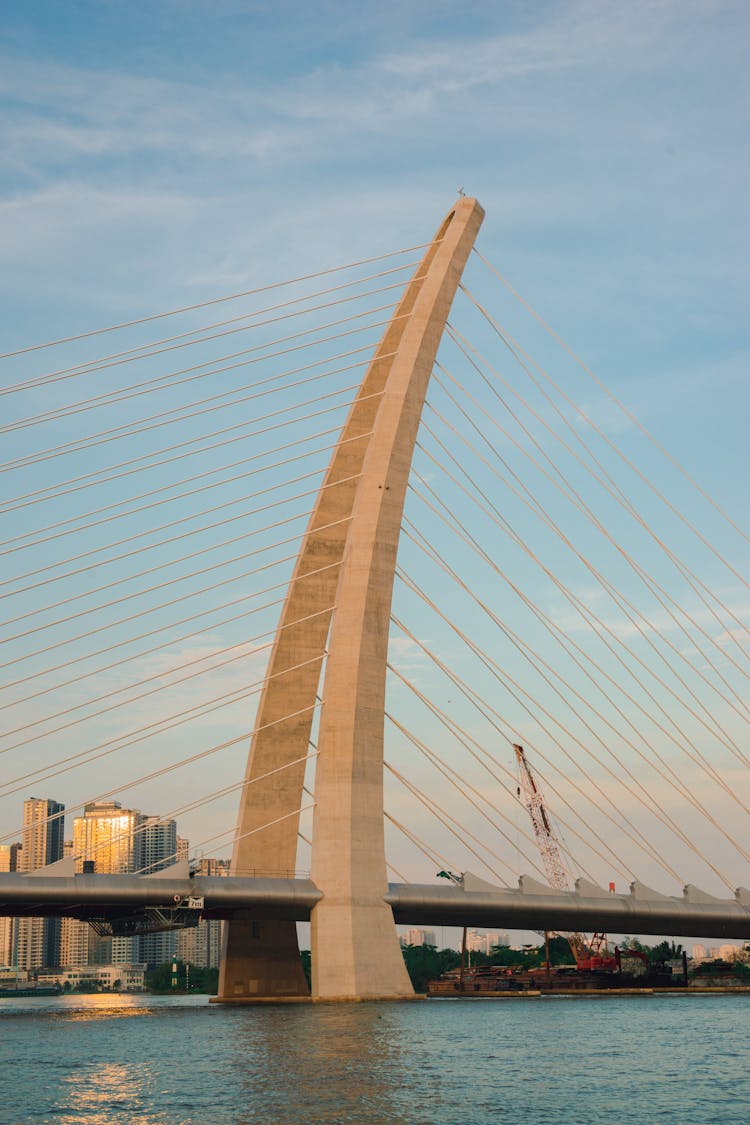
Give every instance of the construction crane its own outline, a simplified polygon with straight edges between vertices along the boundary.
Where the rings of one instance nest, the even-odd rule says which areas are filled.
[[[537,785],[522,746],[514,744],[513,748],[517,759],[519,780],[518,795],[522,798],[529,814],[545,871],[551,886],[559,890],[570,890],[570,882],[562,858],[559,845],[556,838],[539,789]],[[577,932],[563,934],[569,944],[579,971],[603,970],[610,971],[617,968],[617,959],[609,954],[606,935],[602,933],[595,933],[590,940]]]

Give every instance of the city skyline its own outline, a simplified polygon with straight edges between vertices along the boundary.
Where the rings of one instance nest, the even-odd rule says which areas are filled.
[[[39,923],[57,922],[56,937],[60,968],[107,967],[140,963],[153,965],[169,962],[173,956],[200,967],[218,968],[221,953],[222,923],[215,919],[202,919],[198,925],[163,933],[145,934],[136,939],[98,937],[86,923],[73,918],[51,919],[19,919],[2,917],[0,921],[0,966],[31,969],[54,968],[41,960],[42,936],[50,931]],[[124,808],[117,800],[90,804],[82,817],[74,817],[72,838],[64,841],[62,858],[75,858],[76,870],[80,873],[88,856],[97,855],[99,874],[149,874],[190,858],[189,840],[178,835],[176,822]],[[490,955],[496,945],[522,950],[539,937],[537,933],[473,927],[466,930],[466,951]],[[462,929],[443,925],[439,930],[403,924],[398,927],[400,945],[434,945],[440,948],[462,949]],[[49,798],[29,798],[24,802],[34,854],[51,847],[39,825],[42,810],[48,809],[55,825],[63,822],[59,803]],[[697,960],[731,959],[742,954],[742,944],[688,940],[688,953]],[[190,867],[197,876],[229,876],[232,863],[228,858],[194,857]],[[24,870],[23,847],[20,843],[0,845],[0,871]],[[19,955],[17,922],[34,923],[26,927],[25,948],[33,941],[35,953]],[[299,923],[300,948],[309,948],[309,923]],[[623,935],[609,936],[610,946],[629,939]]]
[[[27,875],[65,858],[74,860],[76,873],[151,875],[189,857],[189,841],[177,835],[177,822],[124,807],[118,800],[87,803],[81,815],[72,815],[71,839],[64,839],[64,807],[54,799],[30,797],[23,802],[24,834],[20,843],[0,845],[0,872],[16,870]],[[42,969],[99,967],[112,974],[115,966],[156,965],[169,961],[175,955],[200,967],[217,968],[220,959],[222,922],[203,918],[197,925],[180,930],[144,934],[134,937],[101,936],[87,922],[72,918],[4,918],[0,919],[0,965],[31,973]],[[228,874],[229,860],[205,858],[194,861],[197,874],[220,876]]]

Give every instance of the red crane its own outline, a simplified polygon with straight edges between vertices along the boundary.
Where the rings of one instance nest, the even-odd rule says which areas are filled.
[[[519,774],[518,796],[523,795],[523,801],[529,813],[545,872],[552,887],[561,890],[570,890],[570,883],[550,819],[522,746],[514,744],[513,748],[516,756]],[[562,934],[569,943],[579,971],[604,970],[610,971],[618,968],[616,957],[610,956],[605,933],[595,933],[590,940],[577,932]]]

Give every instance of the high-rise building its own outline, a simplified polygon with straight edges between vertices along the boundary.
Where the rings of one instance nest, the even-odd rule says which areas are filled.
[[[201,858],[198,862],[196,868],[196,874],[205,877],[227,877],[230,873],[231,861],[227,859],[209,858]]]
[[[19,853],[18,870],[27,873],[57,861],[63,857],[64,814],[64,805],[52,799],[30,798],[24,801],[23,814],[22,845]]]
[[[95,937],[87,922],[75,918],[65,917],[61,919],[60,950],[60,967],[67,968],[86,966],[89,962],[91,940]]]
[[[123,809],[118,801],[92,803],[85,806],[83,816],[75,818],[73,828],[73,850],[77,872],[83,872],[83,862],[92,862],[94,872],[105,874],[129,874],[137,870],[138,846],[136,832],[143,818],[139,810]]]
[[[49,798],[29,798],[24,802],[23,815],[22,846],[18,856],[18,871],[28,873],[61,859],[63,855],[64,805]],[[16,963],[19,968],[29,970],[45,967],[55,967],[59,965],[60,940],[60,920],[55,918],[18,918],[16,922]]]
[[[507,933],[494,931],[483,933],[473,929],[467,930],[466,945],[468,952],[479,952],[490,955],[496,946],[504,946],[509,944],[509,937]]]
[[[60,967],[68,969],[88,965],[89,957],[89,938],[94,936],[87,922],[75,918],[65,917],[61,919],[60,946]],[[64,842],[64,857],[74,856],[74,848],[72,839]]]
[[[218,968],[220,962],[223,931],[223,922],[216,919],[201,919],[197,926],[176,931],[176,955],[181,960],[204,968]],[[230,860],[207,858],[200,861],[197,868],[197,874],[206,877],[226,877],[230,871]]]
[[[401,939],[401,944],[419,947],[427,945],[435,946],[436,942],[434,931],[415,927],[408,929]]]
[[[14,955],[15,918],[0,917],[0,967],[9,967],[13,965]],[[20,845],[0,844],[0,872],[10,872],[16,870],[17,857],[20,850]]]
[[[177,841],[176,822],[172,820],[164,820],[156,816],[147,816],[143,815],[139,826],[136,851],[138,863],[137,871],[141,874],[150,874],[175,864],[177,855]]]
[[[485,945],[484,952],[490,955],[494,948],[501,946],[508,946],[510,938],[507,932],[503,931],[491,931],[484,934]]]
[[[85,806],[83,816],[75,818],[73,828],[73,851],[77,871],[83,871],[84,862],[93,863],[94,873],[111,874],[130,874],[138,870],[139,848],[137,832],[142,819],[141,812],[133,809],[123,809],[119,802],[94,802]],[[128,964],[134,961],[134,938],[96,937],[92,932],[89,936],[89,962],[104,964]]]
[[[176,821],[172,820],[163,820],[157,816],[143,816],[139,825],[136,850],[137,858],[137,870],[140,874],[149,875],[173,865],[176,861],[177,849]],[[141,935],[138,960],[150,966],[158,965],[171,960],[175,952],[176,942],[175,930]]]

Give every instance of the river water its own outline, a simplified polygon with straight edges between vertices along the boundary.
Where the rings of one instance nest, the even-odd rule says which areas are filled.
[[[516,1125],[673,1122],[682,1124],[750,1122],[750,995],[656,996],[428,1001],[390,1004],[269,1006],[231,1009],[208,1004],[205,997],[98,996],[0,1001],[0,1124],[173,1125],[292,1125],[384,1122],[408,1125]]]

